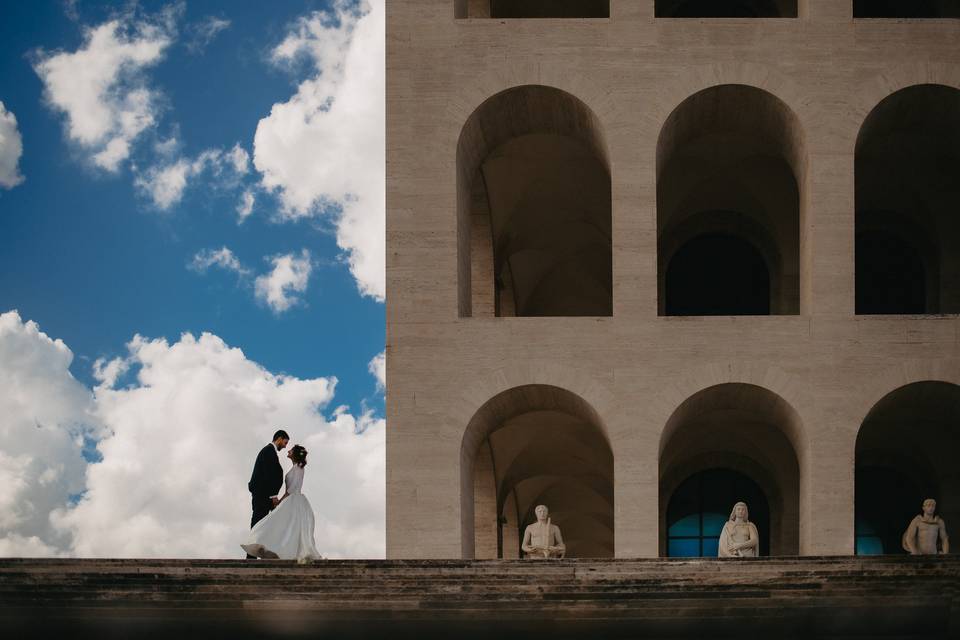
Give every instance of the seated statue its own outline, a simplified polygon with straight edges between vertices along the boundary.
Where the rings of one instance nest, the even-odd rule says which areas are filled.
[[[944,521],[939,515],[935,515],[936,507],[936,500],[928,498],[922,504],[922,513],[912,520],[902,538],[902,547],[912,555],[928,554],[932,555],[949,553],[949,542]]]
[[[552,558],[563,558],[565,554],[565,549],[560,530],[556,525],[552,525],[548,516],[548,508],[544,505],[540,505],[535,508],[537,522],[526,526],[521,547],[525,558],[547,559]]]
[[[737,502],[733,508],[728,521],[724,525],[719,538],[718,557],[757,557],[759,553],[759,537],[757,528],[749,519],[747,505],[743,502]]]

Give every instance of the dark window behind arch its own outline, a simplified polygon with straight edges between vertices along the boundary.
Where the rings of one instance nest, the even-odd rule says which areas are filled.
[[[901,542],[902,535],[914,516],[920,513],[923,499],[933,496],[932,492],[923,490],[909,477],[896,469],[887,467],[856,468],[855,477],[856,510],[855,515],[855,554],[860,555],[905,554]]]
[[[760,555],[769,556],[770,520],[769,507],[764,493],[756,483],[745,475],[729,469],[711,469],[694,474],[681,483],[671,497],[667,510],[667,556],[672,557],[716,557],[719,535],[735,503],[741,500],[748,505],[750,521],[757,526],[760,537]]]
[[[927,278],[922,257],[919,251],[904,239],[894,234],[881,231],[866,231],[857,233],[855,249],[856,314],[924,314],[927,308],[926,282]]]
[[[666,273],[665,298],[666,315],[692,316],[699,315],[770,315],[770,273],[763,256],[751,243],[732,235],[720,234],[705,234],[693,238],[678,249],[671,259]]]
[[[955,0],[853,0],[853,6],[854,18],[955,18],[960,17],[960,3]]]
[[[797,0],[655,0],[655,17],[660,18],[794,18],[798,17]]]
[[[455,0],[455,17],[460,18],[525,19],[533,18],[610,18],[610,0]]]

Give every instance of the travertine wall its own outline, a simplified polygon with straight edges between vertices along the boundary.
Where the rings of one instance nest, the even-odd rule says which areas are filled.
[[[578,395],[598,414],[614,455],[616,556],[658,555],[661,434],[677,409],[701,390],[727,382],[754,384],[781,398],[800,417],[794,444],[799,470],[799,553],[844,554],[853,553],[854,453],[858,429],[871,407],[888,393],[910,382],[936,380],[960,384],[960,319],[956,316],[854,316],[854,146],[859,128],[870,110],[893,91],[928,82],[960,88],[960,20],[853,20],[849,0],[806,0],[797,19],[654,20],[653,0],[612,0],[610,20],[455,20],[452,0],[400,0],[387,2],[387,276],[387,553],[389,557],[459,557],[461,553],[461,449],[466,427],[483,404],[507,389],[530,384],[554,385]],[[613,200],[613,316],[604,318],[460,317],[458,299],[456,150],[462,127],[481,102],[504,89],[529,83],[556,87],[581,99],[600,120],[609,151]],[[798,118],[806,143],[807,175],[801,187],[800,314],[758,317],[662,317],[657,314],[656,148],[661,128],[674,108],[697,91],[721,84],[743,84],[763,89],[783,101]]]

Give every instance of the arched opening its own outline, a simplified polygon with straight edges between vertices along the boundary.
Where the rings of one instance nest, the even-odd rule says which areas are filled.
[[[525,316],[610,316],[612,312],[612,267],[611,200],[609,162],[598,119],[583,102],[563,91],[549,87],[528,85],[506,90],[485,101],[466,121],[457,146],[458,188],[458,288],[460,317]]]
[[[609,18],[609,0],[457,0],[455,4],[455,18],[490,18],[499,19],[522,18]]]
[[[569,557],[614,557],[613,455],[598,415],[582,398],[566,390],[546,385],[525,385],[501,393],[484,404],[466,427],[461,450],[461,520],[463,558],[518,558],[524,528],[536,520],[534,508],[543,503],[549,508],[552,523],[560,527]]]
[[[856,212],[856,314],[879,314],[960,313],[960,218],[956,215],[960,202],[960,185],[955,178],[960,172],[960,90],[940,85],[916,85],[896,92],[879,103],[864,121],[857,139],[855,160]]]
[[[735,503],[742,500],[748,504],[751,519],[759,528],[762,555],[795,555],[799,552],[800,458],[803,452],[803,431],[798,414],[786,401],[767,389],[744,383],[726,383],[707,388],[691,396],[678,407],[668,421],[660,441],[660,551],[662,555],[716,555],[716,540]]]
[[[953,0],[853,0],[853,6],[854,18],[960,18],[960,4]]]
[[[655,16],[659,18],[795,18],[798,14],[797,0],[655,0]]]
[[[709,469],[694,474],[683,481],[670,498],[666,515],[667,537],[666,556],[671,557],[716,557],[718,553],[718,540],[723,527],[729,518],[732,505],[742,501],[749,505],[749,519],[757,526],[760,537],[760,556],[770,556],[769,546],[770,518],[766,496],[760,486],[746,475],[727,469]]]
[[[657,149],[658,302],[659,315],[716,315],[797,314],[800,310],[802,188],[807,165],[799,120],[781,100],[760,89],[743,85],[721,85],[698,92],[679,105],[668,118],[661,131]]]
[[[927,381],[909,384],[889,393],[873,407],[861,425],[856,444],[855,489],[856,553],[864,555],[883,554],[902,554],[901,537],[912,519],[921,512],[922,501],[927,498],[936,498],[938,511],[947,523],[960,521],[960,419],[960,386],[944,382]]]

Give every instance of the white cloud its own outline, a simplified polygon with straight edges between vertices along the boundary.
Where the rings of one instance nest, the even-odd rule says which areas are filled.
[[[167,210],[181,201],[190,180],[207,172],[215,179],[214,186],[225,188],[234,188],[239,184],[240,178],[249,171],[249,155],[238,143],[231,150],[209,149],[203,151],[194,159],[181,158],[150,168],[136,176],[135,185],[158,209]]]
[[[18,165],[23,151],[22,138],[18,128],[15,115],[6,109],[4,103],[0,100],[0,187],[11,189],[24,181],[24,177],[19,172]]]
[[[153,18],[135,19],[131,16],[112,20],[86,31],[83,46],[74,52],[39,52],[34,68],[44,84],[46,100],[50,107],[65,114],[68,137],[89,153],[93,164],[109,171],[116,171],[129,156],[132,143],[144,130],[156,123],[159,94],[147,86],[143,70],[159,63],[175,34],[175,23],[182,10],[182,4],[173,4]]]
[[[215,39],[218,34],[231,26],[231,20],[213,16],[209,16],[204,19],[194,24],[190,25],[187,29],[189,39],[186,44],[187,50],[194,54],[202,53],[209,44]]]
[[[255,195],[252,189],[246,189],[243,193],[236,209],[238,216],[238,223],[243,223],[252,213],[255,202]]]
[[[256,278],[254,285],[256,297],[270,306],[275,313],[282,313],[301,300],[296,294],[305,292],[313,266],[308,252],[305,248],[298,257],[294,254],[289,254],[274,256],[270,260],[274,268],[269,272]]]
[[[240,275],[245,275],[249,273],[247,269],[243,267],[236,255],[228,248],[225,246],[217,250],[209,249],[202,250],[195,254],[191,263],[190,268],[198,272],[204,272],[212,266],[216,266],[229,271],[232,271]]]
[[[246,485],[256,454],[276,428],[283,427],[311,452],[303,489],[317,512],[317,546],[327,557],[382,557],[384,553],[385,422],[368,412],[356,417],[340,406],[324,417],[334,398],[336,378],[303,379],[271,373],[213,334],[183,335],[175,344],[135,336],[121,361],[98,364],[100,383],[93,395],[67,372],[72,355],[64,343],[52,340],[13,312],[0,315],[0,412],[5,416],[0,433],[1,477],[0,556],[59,555],[109,557],[241,557],[240,545],[249,527],[250,507]],[[103,425],[97,446],[102,461],[85,466],[73,431],[87,419]],[[121,389],[114,388],[117,370],[136,371],[135,381]],[[86,490],[77,504],[68,504],[68,496]]]
[[[89,390],[71,376],[69,369],[74,355],[62,341],[51,339],[32,322],[24,323],[16,311],[0,314],[0,417],[0,529],[0,555],[52,555],[55,547],[63,547],[69,540],[51,526],[49,515],[54,509],[66,507],[71,496],[83,492],[85,463],[82,454],[82,436],[96,434],[98,422],[93,413],[93,398]]]
[[[101,386],[114,387],[117,381],[129,368],[129,362],[124,358],[115,358],[108,360],[104,358],[98,358],[94,363],[92,369],[92,373],[95,379],[99,382]]]
[[[226,155],[227,159],[232,165],[234,172],[238,175],[245,175],[249,170],[249,155],[247,151],[241,147],[238,142]]]
[[[368,370],[377,379],[377,388],[381,391],[385,390],[386,386],[386,371],[385,352],[382,352],[375,356],[368,364]]]
[[[284,218],[323,215],[333,205],[338,246],[343,250],[360,292],[382,301],[385,293],[385,94],[384,67],[385,13],[383,0],[364,1],[358,10],[355,3],[337,0],[332,13],[316,12],[298,21],[285,40],[273,50],[272,58],[281,65],[306,56],[313,64],[313,75],[299,84],[297,91],[287,102],[274,104],[269,115],[258,123],[254,144],[254,163],[264,187],[279,194]]]

